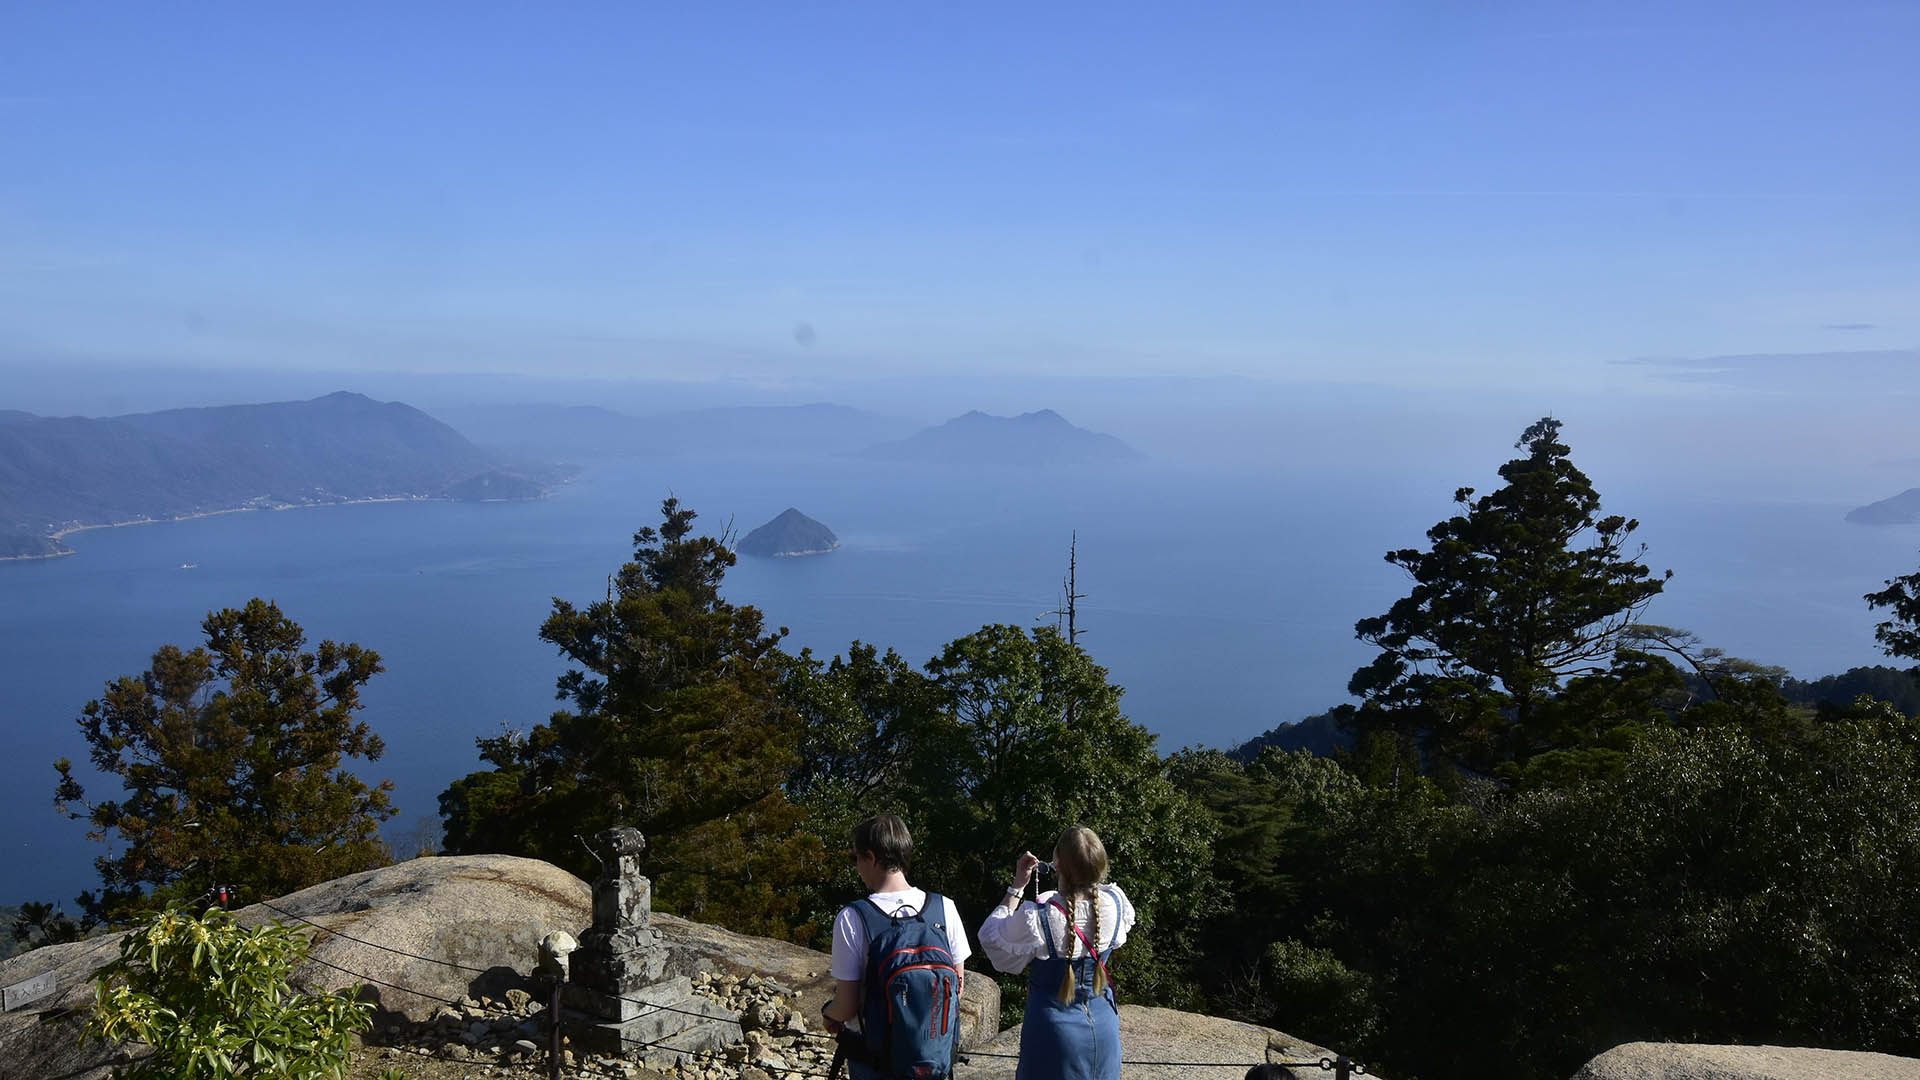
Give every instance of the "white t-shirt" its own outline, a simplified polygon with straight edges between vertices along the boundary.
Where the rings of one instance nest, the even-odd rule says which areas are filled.
[[[858,982],[863,978],[867,957],[867,942],[864,921],[850,904],[841,910],[835,920],[832,944],[831,975],[838,980]],[[868,897],[882,912],[891,916],[904,907],[916,912],[921,911],[927,900],[926,890],[910,888],[902,891],[872,893]],[[962,965],[971,952],[967,934],[956,907],[950,898],[943,896],[949,950],[957,965]]]

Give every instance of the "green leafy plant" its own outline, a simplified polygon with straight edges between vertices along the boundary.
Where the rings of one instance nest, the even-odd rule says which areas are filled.
[[[338,1080],[346,1075],[354,1033],[371,1027],[371,1004],[354,1000],[353,991],[304,995],[290,989],[287,976],[308,955],[309,943],[291,928],[275,923],[246,930],[226,911],[212,910],[199,917],[176,906],[152,915],[130,930],[121,943],[120,957],[97,975],[94,1007],[85,1035],[106,1040],[132,1039],[152,1047],[153,1054],[115,1071],[117,1080],[225,1080],[229,1078],[273,1077],[288,1080]]]

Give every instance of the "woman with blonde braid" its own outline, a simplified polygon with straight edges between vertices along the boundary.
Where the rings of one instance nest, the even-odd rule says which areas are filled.
[[[1075,825],[1060,836],[1053,855],[1061,889],[1039,894],[1034,902],[1021,899],[1039,861],[1028,851],[1016,860],[1013,882],[979,932],[981,947],[996,969],[1010,974],[1031,967],[1016,1080],[1119,1080],[1121,1052],[1114,990],[1107,972],[1107,959],[1125,940],[1135,918],[1132,906],[1119,886],[1103,882],[1109,863],[1104,845],[1091,829]]]

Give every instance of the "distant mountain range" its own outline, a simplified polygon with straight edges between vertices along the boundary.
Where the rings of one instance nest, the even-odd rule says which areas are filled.
[[[1076,427],[1049,408],[1008,418],[972,411],[937,426],[916,430],[912,422],[836,404],[818,403],[798,406],[749,406],[631,415],[599,407],[544,404],[464,406],[437,409],[434,414],[479,443],[563,458],[636,457],[655,460],[702,459],[784,461],[851,456],[874,460],[972,465],[1082,465],[1133,460],[1141,455],[1116,438]]]
[[[1050,408],[1011,417],[999,417],[975,410],[904,439],[868,447],[860,456],[870,459],[964,465],[1008,465],[1023,466],[1107,464],[1138,459],[1142,455],[1117,438],[1076,427]]]
[[[975,411],[915,433],[911,422],[834,404],[721,408],[632,416],[592,406],[504,405],[444,409],[438,419],[410,406],[343,391],[308,401],[167,410],[107,418],[49,417],[0,409],[0,558],[63,554],[60,536],[79,527],[169,519],[237,509],[309,505],[387,498],[486,500],[536,498],[563,477],[552,465],[515,465],[506,454],[583,458],[636,456],[660,460],[731,459],[777,462],[855,456],[873,460],[971,466],[1088,465],[1128,461],[1140,456],[1119,439],[1074,426],[1051,409],[1006,418]]]
[[[1846,521],[1871,525],[1908,524],[1920,522],[1920,488],[1911,488],[1898,495],[1854,509],[1846,515]]]
[[[226,510],[324,504],[386,498],[515,499],[539,496],[562,475],[548,466],[515,466],[477,447],[453,429],[406,404],[377,402],[358,394],[341,392],[308,401],[172,410],[102,419],[41,417],[16,411],[0,412],[0,556],[37,556],[63,553],[60,533],[84,526],[171,519]]]
[[[903,436],[915,429],[912,422],[835,404],[820,403],[794,406],[747,406],[633,415],[598,407],[543,404],[466,406],[435,409],[435,415],[477,442],[551,457],[574,458],[637,457],[661,460],[688,459],[779,459],[833,457]]]

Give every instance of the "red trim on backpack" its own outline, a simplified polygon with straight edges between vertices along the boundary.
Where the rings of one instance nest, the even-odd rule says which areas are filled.
[[[945,952],[951,955],[950,951],[947,947],[938,945],[931,945],[899,949],[889,954],[881,963],[883,964],[891,962],[893,958],[904,954],[934,951]]]
[[[891,994],[891,983],[902,974],[910,970],[925,969],[938,969],[953,972],[958,978],[958,968],[950,963],[945,964],[935,963],[922,963],[902,966],[894,971],[888,977],[884,986],[883,991],[887,1005],[887,1016],[889,1025],[893,1024],[894,1016]]]

